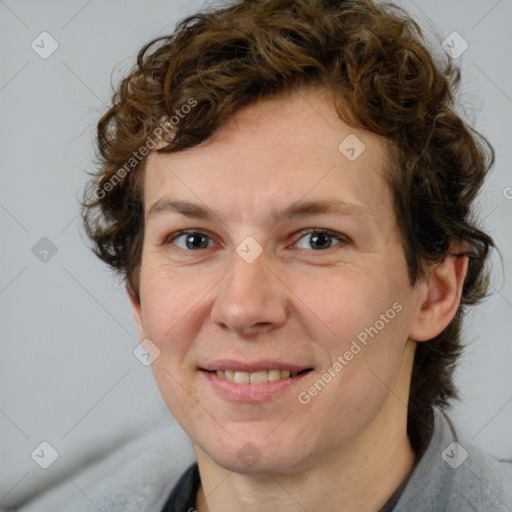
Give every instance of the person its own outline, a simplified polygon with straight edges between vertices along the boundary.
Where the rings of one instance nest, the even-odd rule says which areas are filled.
[[[401,8],[368,0],[249,0],[198,13],[182,21],[172,35],[155,38],[141,49],[135,66],[116,89],[111,107],[98,123],[99,168],[85,192],[83,217],[95,254],[124,277],[141,340],[151,360],[154,376],[167,407],[191,440],[197,461],[173,481],[158,509],[166,511],[423,511],[512,510],[512,463],[498,460],[459,438],[446,412],[458,396],[452,375],[461,352],[461,327],[466,310],[487,295],[487,259],[494,242],[476,223],[473,204],[495,159],[491,145],[456,113],[453,97],[461,72],[447,56],[435,60],[417,23]]]

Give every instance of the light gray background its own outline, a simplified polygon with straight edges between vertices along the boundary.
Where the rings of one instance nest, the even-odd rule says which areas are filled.
[[[142,365],[132,353],[139,342],[124,291],[88,249],[80,232],[77,201],[92,165],[94,129],[109,100],[111,75],[115,83],[132,66],[138,49],[152,37],[171,32],[177,20],[201,7],[203,1],[91,1],[81,0],[48,2],[0,0],[0,57],[1,159],[0,220],[3,240],[0,255],[0,307],[2,322],[0,382],[0,507],[18,504],[45,486],[65,478],[74,470],[152,425],[173,422],[154,384],[150,368]],[[456,376],[464,397],[451,414],[465,436],[499,457],[512,457],[512,284],[507,270],[511,268],[512,164],[510,120],[512,116],[512,38],[511,34],[512,0],[440,0],[418,1],[400,1],[433,36],[433,44],[441,52],[440,41],[456,30],[470,45],[458,61],[463,65],[464,83],[460,98],[465,105],[465,113],[492,142],[497,152],[497,163],[480,200],[480,216],[502,251],[503,263],[494,255],[493,296],[469,316],[464,339],[469,345]],[[43,441],[48,441],[59,452],[59,459],[46,471],[38,467],[29,455]],[[31,47],[31,43],[43,31],[49,32],[59,45],[57,51],[44,60]],[[42,237],[50,238],[58,252],[46,262],[40,262],[31,249]]]

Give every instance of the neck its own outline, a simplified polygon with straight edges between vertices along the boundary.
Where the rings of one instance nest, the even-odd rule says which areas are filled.
[[[407,408],[393,396],[389,396],[386,404],[370,426],[341,454],[336,452],[329,458],[301,473],[273,475],[269,473],[254,475],[233,473],[219,466],[205,453],[196,446],[196,451],[202,483],[196,498],[197,512],[234,512],[242,509],[251,512],[267,512],[269,507],[286,512],[301,510],[318,510],[320,502],[323,512],[339,512],[341,503],[343,512],[376,512],[382,508],[394,492],[413,469],[415,454],[407,436]]]

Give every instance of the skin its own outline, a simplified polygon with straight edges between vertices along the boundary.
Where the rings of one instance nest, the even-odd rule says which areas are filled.
[[[386,145],[379,136],[349,127],[340,120],[327,93],[311,89],[254,104],[236,113],[208,142],[178,154],[148,155],[143,186],[146,216],[139,295],[128,289],[141,339],[149,338],[161,353],[151,366],[164,401],[194,444],[202,482],[196,505],[199,512],[283,510],[340,511],[378,511],[413,468],[414,454],[406,433],[407,403],[415,344],[436,337],[456,314],[468,259],[450,256],[423,281],[411,287],[389,191],[382,177],[386,167]],[[309,366],[314,370],[272,400],[259,403],[236,403],[217,394],[199,369],[201,365],[222,357],[246,361],[270,359]],[[349,348],[360,332],[374,324],[397,302],[402,308],[306,405],[299,402],[297,393],[307,391]],[[277,222],[272,213],[300,200],[320,201],[330,198],[358,205],[364,214],[311,214]],[[148,214],[155,202],[167,198],[186,200],[207,207],[214,217],[210,220],[192,218],[166,209]],[[367,149],[352,163],[337,148],[349,134],[355,134]],[[241,258],[235,249],[250,235],[264,250],[251,264]],[[204,249],[187,249],[186,236],[172,239],[181,229],[197,229],[206,235]],[[259,460],[249,467],[236,455],[249,441],[256,448]],[[328,238],[315,243],[310,232],[321,227],[337,232],[342,239]]]

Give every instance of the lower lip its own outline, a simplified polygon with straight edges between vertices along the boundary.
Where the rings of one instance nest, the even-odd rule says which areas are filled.
[[[201,372],[208,381],[216,393],[225,399],[241,402],[258,402],[269,401],[283,394],[286,390],[290,389],[304,379],[311,372],[305,372],[294,377],[279,380],[262,384],[240,384],[226,381],[220,378],[215,374],[201,369]]]

